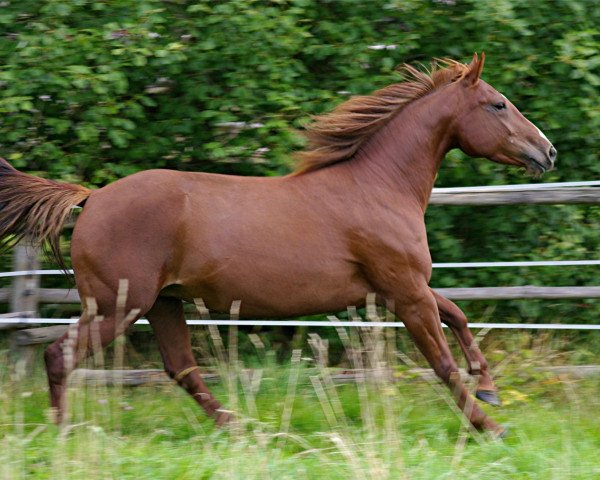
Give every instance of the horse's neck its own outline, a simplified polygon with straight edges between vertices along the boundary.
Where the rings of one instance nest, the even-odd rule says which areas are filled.
[[[450,105],[438,108],[436,104],[440,102],[436,95],[431,95],[408,105],[380,131],[367,141],[351,162],[354,162],[353,168],[360,170],[361,181],[376,181],[378,185],[385,184],[395,191],[401,191],[414,197],[424,211],[426,209],[441,161],[451,146],[450,128],[452,120],[452,114]]]

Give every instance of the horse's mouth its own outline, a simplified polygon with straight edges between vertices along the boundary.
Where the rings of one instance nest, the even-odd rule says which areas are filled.
[[[533,157],[529,155],[524,156],[526,162],[525,166],[528,172],[537,175],[543,175],[549,168]]]
[[[553,166],[552,163],[548,164],[541,161],[533,156],[528,154],[523,154],[523,164],[527,171],[529,173],[535,176],[539,176],[543,175],[546,171],[552,170]]]
[[[552,165],[547,165],[532,155],[525,153],[514,154],[502,153],[496,157],[490,159],[496,162],[512,165],[525,169],[527,173],[535,177],[540,177],[547,171],[552,169]]]

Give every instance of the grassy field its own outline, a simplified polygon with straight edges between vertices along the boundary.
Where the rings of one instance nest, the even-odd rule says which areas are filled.
[[[254,363],[252,378],[243,369],[221,366],[223,381],[212,388],[228,408],[237,411],[240,421],[231,429],[217,430],[180,388],[169,384],[131,388],[71,386],[69,393],[70,424],[61,431],[48,422],[47,387],[39,362],[31,376],[18,380],[8,367],[7,350],[2,351],[0,378],[0,479],[38,478],[65,479],[125,478],[206,479],[210,478],[261,479],[401,479],[600,479],[600,377],[577,379],[540,372],[537,368],[557,357],[546,348],[518,348],[510,354],[493,345],[488,352],[498,370],[498,382],[504,402],[503,408],[485,408],[510,429],[510,435],[502,442],[468,431],[457,413],[449,405],[446,390],[412,375],[401,361],[391,369],[395,381],[374,372],[372,382],[334,385],[330,377],[331,370],[319,364],[307,346],[302,357],[281,367],[264,351],[245,361]],[[354,362],[376,362],[390,352],[371,343],[372,349]]]

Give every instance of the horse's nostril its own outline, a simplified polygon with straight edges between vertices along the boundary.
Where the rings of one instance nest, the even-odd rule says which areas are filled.
[[[557,151],[552,145],[549,150],[548,155],[550,159],[550,160],[554,161],[556,159],[557,155]]]

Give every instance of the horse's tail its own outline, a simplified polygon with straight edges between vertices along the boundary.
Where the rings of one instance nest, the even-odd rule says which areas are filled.
[[[92,191],[84,186],[62,183],[38,177],[21,172],[12,167],[6,160],[0,158],[0,248],[4,249],[15,244],[24,237],[28,237],[34,244],[41,245],[47,241],[51,251],[61,268],[67,270],[60,249],[60,234],[74,206],[81,205],[88,198]]]

